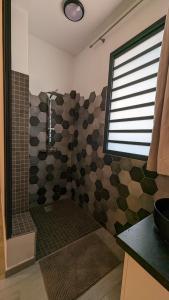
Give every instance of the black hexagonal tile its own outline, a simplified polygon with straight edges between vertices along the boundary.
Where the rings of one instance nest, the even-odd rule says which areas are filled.
[[[98,191],[102,190],[103,187],[101,181],[100,180],[96,180],[95,185],[97,190],[100,190]]]
[[[77,156],[77,161],[80,162],[82,157],[81,154],[82,153],[77,153],[76,158]]]
[[[62,124],[63,123],[63,119],[61,115],[57,114],[55,116],[55,120],[57,124]]]
[[[62,142],[60,141],[64,138],[63,137],[61,133],[56,133],[55,131],[54,140],[56,142]]]
[[[116,233],[119,234],[123,232],[124,231],[123,226],[124,225],[120,224],[117,220],[117,223],[116,221],[114,225],[115,227]]]
[[[145,177],[151,178],[155,178],[153,179],[157,178],[158,175],[157,172],[149,171],[147,169],[147,164],[144,164],[143,169],[143,171],[145,175]]]
[[[97,201],[101,201],[102,198],[101,195],[100,191],[96,191],[94,192],[95,198]]]
[[[83,125],[83,129],[87,129],[88,125],[88,121],[86,120],[84,120],[82,127]]]
[[[87,154],[85,149],[82,149],[82,150],[81,154],[83,158],[85,158]]]
[[[43,205],[47,200],[48,199],[44,196],[39,196],[37,200],[38,204]]]
[[[30,120],[30,124],[33,126],[38,126],[39,122],[40,123],[39,119],[35,116],[31,116]]]
[[[75,195],[75,189],[73,187],[71,190],[71,196],[74,201]]]
[[[60,158],[62,163],[66,163],[68,160],[68,156],[66,155],[61,155],[61,157]]]
[[[78,130],[75,130],[74,133],[74,137],[77,138],[79,134]]]
[[[73,89],[70,93],[70,97],[73,99],[76,99],[76,91],[74,90]]]
[[[30,184],[37,184],[39,179],[37,175],[31,175],[29,180]]]
[[[47,173],[46,180],[50,182],[51,181],[53,181],[54,177],[54,175],[50,173],[48,175]]]
[[[88,119],[88,123],[91,124],[93,123],[94,119],[94,115],[93,114],[89,114]]]
[[[138,217],[137,213],[129,209],[128,208],[125,212],[128,222],[133,225],[139,221],[139,217]]]
[[[122,197],[118,197],[117,202],[118,207],[122,210],[124,211],[128,209],[126,198]]]
[[[50,173],[54,171],[54,165],[50,164],[51,165],[47,165],[46,169],[48,173],[49,172]]]
[[[83,196],[83,201],[87,203],[89,202],[89,198],[88,194],[85,193]]]
[[[116,233],[119,234],[131,227],[131,224],[127,222],[127,223],[123,225],[118,222],[117,221],[114,225],[115,227]]]
[[[74,111],[74,113],[73,117],[76,122],[79,118],[79,113],[76,111]]]
[[[63,119],[62,126],[64,129],[68,129],[69,127],[69,122],[64,120]]]
[[[33,146],[38,146],[39,144],[39,139],[36,137],[30,137],[30,145]]]
[[[81,176],[85,176],[86,173],[84,168],[81,168],[80,171]]]
[[[68,150],[72,151],[74,148],[74,147],[73,143],[69,142],[71,143],[68,143]]]
[[[98,139],[100,135],[99,130],[96,129],[94,130],[92,135],[95,140],[97,140]]]
[[[111,165],[112,161],[112,157],[111,156],[106,154],[104,157],[104,163],[107,165]]]
[[[104,87],[101,93],[102,98],[106,100],[107,94],[107,87]]]
[[[138,212],[137,214],[140,220],[144,219],[145,218],[150,215],[150,213],[144,209],[142,207]]]
[[[57,93],[56,103],[57,105],[62,106],[64,104],[64,100],[62,95],[58,94]]]
[[[88,99],[84,101],[84,105],[83,105],[85,109],[88,109],[89,108],[89,104],[90,104]]]
[[[94,102],[96,97],[96,93],[95,92],[91,92],[90,97],[89,95],[89,100],[90,102]]]
[[[30,169],[30,174],[33,175],[37,174],[39,170],[40,169],[36,166],[31,166]]]
[[[88,135],[87,138],[87,142],[90,146],[92,142],[92,135]]]
[[[46,160],[47,156],[47,153],[42,151],[40,151],[38,155],[39,160]]]
[[[120,183],[119,177],[115,174],[112,174],[110,178],[110,182],[112,186],[118,186]]]
[[[46,193],[46,188],[45,187],[41,187],[40,189],[39,187],[38,193],[37,191],[38,195],[42,196],[40,195],[45,195]]]
[[[97,166],[95,162],[92,162],[90,166],[91,170],[91,171],[96,172],[97,168]]]
[[[143,179],[144,175],[144,173],[142,169],[137,167],[132,167],[132,169],[130,171],[131,178],[135,181],[139,182]]]
[[[154,195],[157,191],[158,190],[155,182],[154,179],[146,177],[144,178],[143,178],[141,182],[141,186],[143,190],[143,192],[144,192],[150,195]]]
[[[61,195],[65,195],[67,191],[68,190],[64,187],[61,187],[60,192]]]
[[[91,145],[93,150],[96,151],[97,151],[97,150],[99,147],[99,145],[97,141],[92,141],[92,144]]]
[[[101,190],[101,195],[103,199],[108,200],[110,197],[109,191],[104,188],[104,189]]]
[[[55,185],[53,188],[53,191],[56,193],[60,193],[60,186],[59,185]]]
[[[101,111],[105,111],[106,100],[103,98],[101,103],[100,106]]]
[[[39,108],[41,112],[48,112],[48,104],[43,102],[42,101],[39,105]]]
[[[125,198],[127,198],[129,195],[129,191],[127,186],[123,184],[119,184],[117,187],[120,195]]]

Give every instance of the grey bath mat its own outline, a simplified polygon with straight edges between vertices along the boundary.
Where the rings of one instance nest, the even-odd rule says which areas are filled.
[[[78,240],[83,236],[91,232],[96,230],[101,227],[94,219],[94,218],[86,213],[83,209],[79,207],[71,200],[62,200],[52,205],[45,207],[36,207],[31,209],[31,214],[37,229],[36,254],[37,259],[41,259],[42,257],[46,256],[67,245],[74,241]]]
[[[40,265],[49,299],[50,300],[72,300],[76,299],[92,286],[98,282],[102,278],[118,265],[120,262],[94,232],[49,256],[40,261]]]

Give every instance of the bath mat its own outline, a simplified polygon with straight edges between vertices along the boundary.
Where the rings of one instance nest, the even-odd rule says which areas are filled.
[[[45,258],[40,261],[40,265],[47,293],[48,293],[49,300],[72,300],[76,299],[91,287],[95,284],[117,266],[120,262],[107,247],[95,233],[91,233],[77,241],[51,255]]]
[[[37,261],[43,257],[48,255],[69,244],[74,241],[79,239],[85,235],[94,231],[101,227],[99,223],[97,223],[93,217],[88,214],[81,208],[76,205],[73,201],[66,199],[67,200],[62,200],[46,208],[42,207],[36,207],[31,209],[31,214],[37,229],[36,254]]]

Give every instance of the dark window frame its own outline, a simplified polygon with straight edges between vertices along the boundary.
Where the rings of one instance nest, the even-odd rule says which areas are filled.
[[[109,140],[108,139],[108,135],[110,131],[109,128],[109,124],[110,120],[109,120],[111,109],[110,109],[112,98],[111,100],[111,96],[113,88],[113,76],[114,64],[114,60],[126,52],[143,42],[149,37],[149,38],[161,31],[164,28],[166,16],[164,16],[140,33],[121,46],[110,54],[109,71],[108,87],[107,92],[107,100],[106,105],[105,120],[104,141],[103,149],[104,153],[110,154],[114,156],[126,157],[146,161],[148,158],[148,156],[140,155],[132,153],[121,152],[117,151],[109,150],[107,148]],[[148,132],[148,130],[146,131],[142,130],[142,132]],[[125,144],[126,144],[131,142],[125,142]],[[141,117],[139,118],[135,118],[137,119],[141,119]],[[129,98],[128,94],[126,97]],[[126,121],[129,119],[125,119]],[[120,133],[120,129],[118,132]],[[138,144],[140,143],[136,143],[134,144]],[[152,117],[149,118],[152,119]],[[127,131],[130,132],[130,130]]]

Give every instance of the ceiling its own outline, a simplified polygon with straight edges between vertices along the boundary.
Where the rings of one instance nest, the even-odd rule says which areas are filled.
[[[85,14],[84,19],[77,23],[74,23],[66,19],[62,11],[63,1],[61,0],[12,0],[12,3],[17,6],[28,11],[29,15],[29,32],[34,35],[52,44],[58,48],[66,51],[73,55],[77,55],[87,45],[101,32],[109,25],[111,24],[114,17],[120,5],[123,10],[135,2],[138,2],[135,0],[81,0],[85,8]]]

